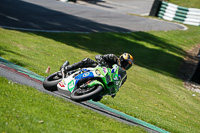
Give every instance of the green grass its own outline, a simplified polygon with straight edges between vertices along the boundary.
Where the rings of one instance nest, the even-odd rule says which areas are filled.
[[[77,62],[87,57],[94,59],[96,54],[103,54],[112,53],[118,55],[118,56],[124,52],[132,54],[135,60],[135,66],[128,71],[128,78],[126,83],[122,86],[114,99],[108,97],[104,98],[101,102],[108,106],[157,126],[171,132],[199,132],[200,128],[200,108],[199,104],[200,100],[200,94],[195,93],[196,97],[192,96],[194,93],[184,88],[183,85],[182,80],[176,76],[181,63],[185,55],[185,51],[195,45],[200,43],[200,27],[189,26],[189,30],[185,31],[176,30],[174,31],[154,31],[146,32],[124,33],[96,33],[84,34],[62,33],[23,32],[1,29],[0,30],[0,56],[19,65],[24,67],[41,75],[46,76],[45,71],[48,66],[51,66],[51,73],[59,70],[59,68],[65,60],[69,60],[71,64]]]
[[[1,103],[0,110],[0,132],[3,133],[26,133],[24,132],[38,133],[42,132],[53,133],[57,132],[61,133],[76,132],[121,132],[145,132],[144,129],[137,127],[127,125],[123,123],[118,122],[110,118],[108,118],[95,112],[81,107],[65,101],[62,99],[40,92],[33,88],[26,86],[17,84],[7,80],[7,79],[0,77],[0,85],[1,89],[0,98]]]
[[[199,8],[200,10],[200,1],[198,0],[168,0],[168,2],[176,4],[183,7],[192,8]]]

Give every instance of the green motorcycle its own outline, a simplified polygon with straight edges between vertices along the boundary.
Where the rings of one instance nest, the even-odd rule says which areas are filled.
[[[64,73],[64,70],[61,70],[62,76],[62,77],[58,76],[57,72],[45,78],[44,82],[43,83],[44,88],[50,91],[54,91],[56,90],[60,91],[65,94],[70,96],[71,99],[79,102],[89,100],[91,99],[95,101],[99,101],[103,96],[108,95],[114,96],[121,86],[123,81],[124,73],[126,74],[125,70],[124,70],[120,67],[118,65],[114,64],[112,68],[108,68],[99,64],[94,68],[84,68],[77,70]]]

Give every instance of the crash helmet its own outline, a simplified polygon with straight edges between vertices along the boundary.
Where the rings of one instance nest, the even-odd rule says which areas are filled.
[[[132,55],[131,55],[128,53],[124,53],[119,57],[118,61],[118,65],[122,67],[123,69],[127,70],[131,68],[132,64],[135,64],[133,63],[133,59]]]

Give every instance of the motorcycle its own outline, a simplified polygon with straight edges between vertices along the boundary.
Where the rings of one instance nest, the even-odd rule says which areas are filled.
[[[102,97],[106,95],[110,95],[112,96],[116,94],[116,93],[119,89],[122,83],[120,82],[122,81],[119,72],[122,68],[115,64],[112,68],[108,68],[103,65],[99,64],[96,67],[92,68],[84,68],[76,70],[73,70],[65,73],[64,71],[64,67],[59,72],[56,72],[46,77],[43,83],[43,87],[47,90],[51,91],[55,91],[57,90],[67,95],[69,95],[72,100],[79,102],[86,101],[91,99],[94,101],[99,101]],[[66,66],[70,63],[66,62],[62,65]],[[58,73],[59,73],[63,74],[60,77]]]

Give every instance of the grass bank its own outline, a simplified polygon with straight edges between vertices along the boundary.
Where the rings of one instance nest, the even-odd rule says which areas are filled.
[[[200,1],[198,0],[168,0],[168,2],[176,4],[183,7],[192,8],[199,8],[200,10]]]
[[[130,132],[145,132],[144,129],[137,127],[127,125],[101,115],[92,111],[73,104],[65,101],[62,99],[51,96],[38,91],[33,88],[26,86],[17,84],[7,80],[7,79],[0,77],[0,81],[1,85],[0,86],[1,90],[0,97],[1,104],[0,109],[0,132],[7,133],[19,133],[30,132],[34,133],[39,132],[58,132],[62,133],[69,132],[123,132],[125,131]]]
[[[1,29],[0,30],[0,56],[8,60],[39,74],[43,76],[48,76],[44,72],[49,65],[52,73],[59,70],[60,65],[66,60],[70,60],[70,63],[74,63],[88,57],[94,60],[95,54],[103,54],[112,53],[119,56],[122,52],[127,52],[133,55],[135,60],[135,66],[128,71],[128,78],[126,83],[122,86],[115,99],[106,96],[101,102],[108,106],[145,121],[171,132],[198,132],[200,129],[199,125],[200,113],[200,109],[199,105],[200,99],[200,95],[196,93],[193,97],[194,92],[189,91],[183,87],[182,80],[177,77],[177,72],[184,57],[185,51],[200,43],[200,27],[189,26],[189,30],[185,31],[155,31],[147,32],[125,33],[96,33],[84,34],[62,33],[23,32]]]

